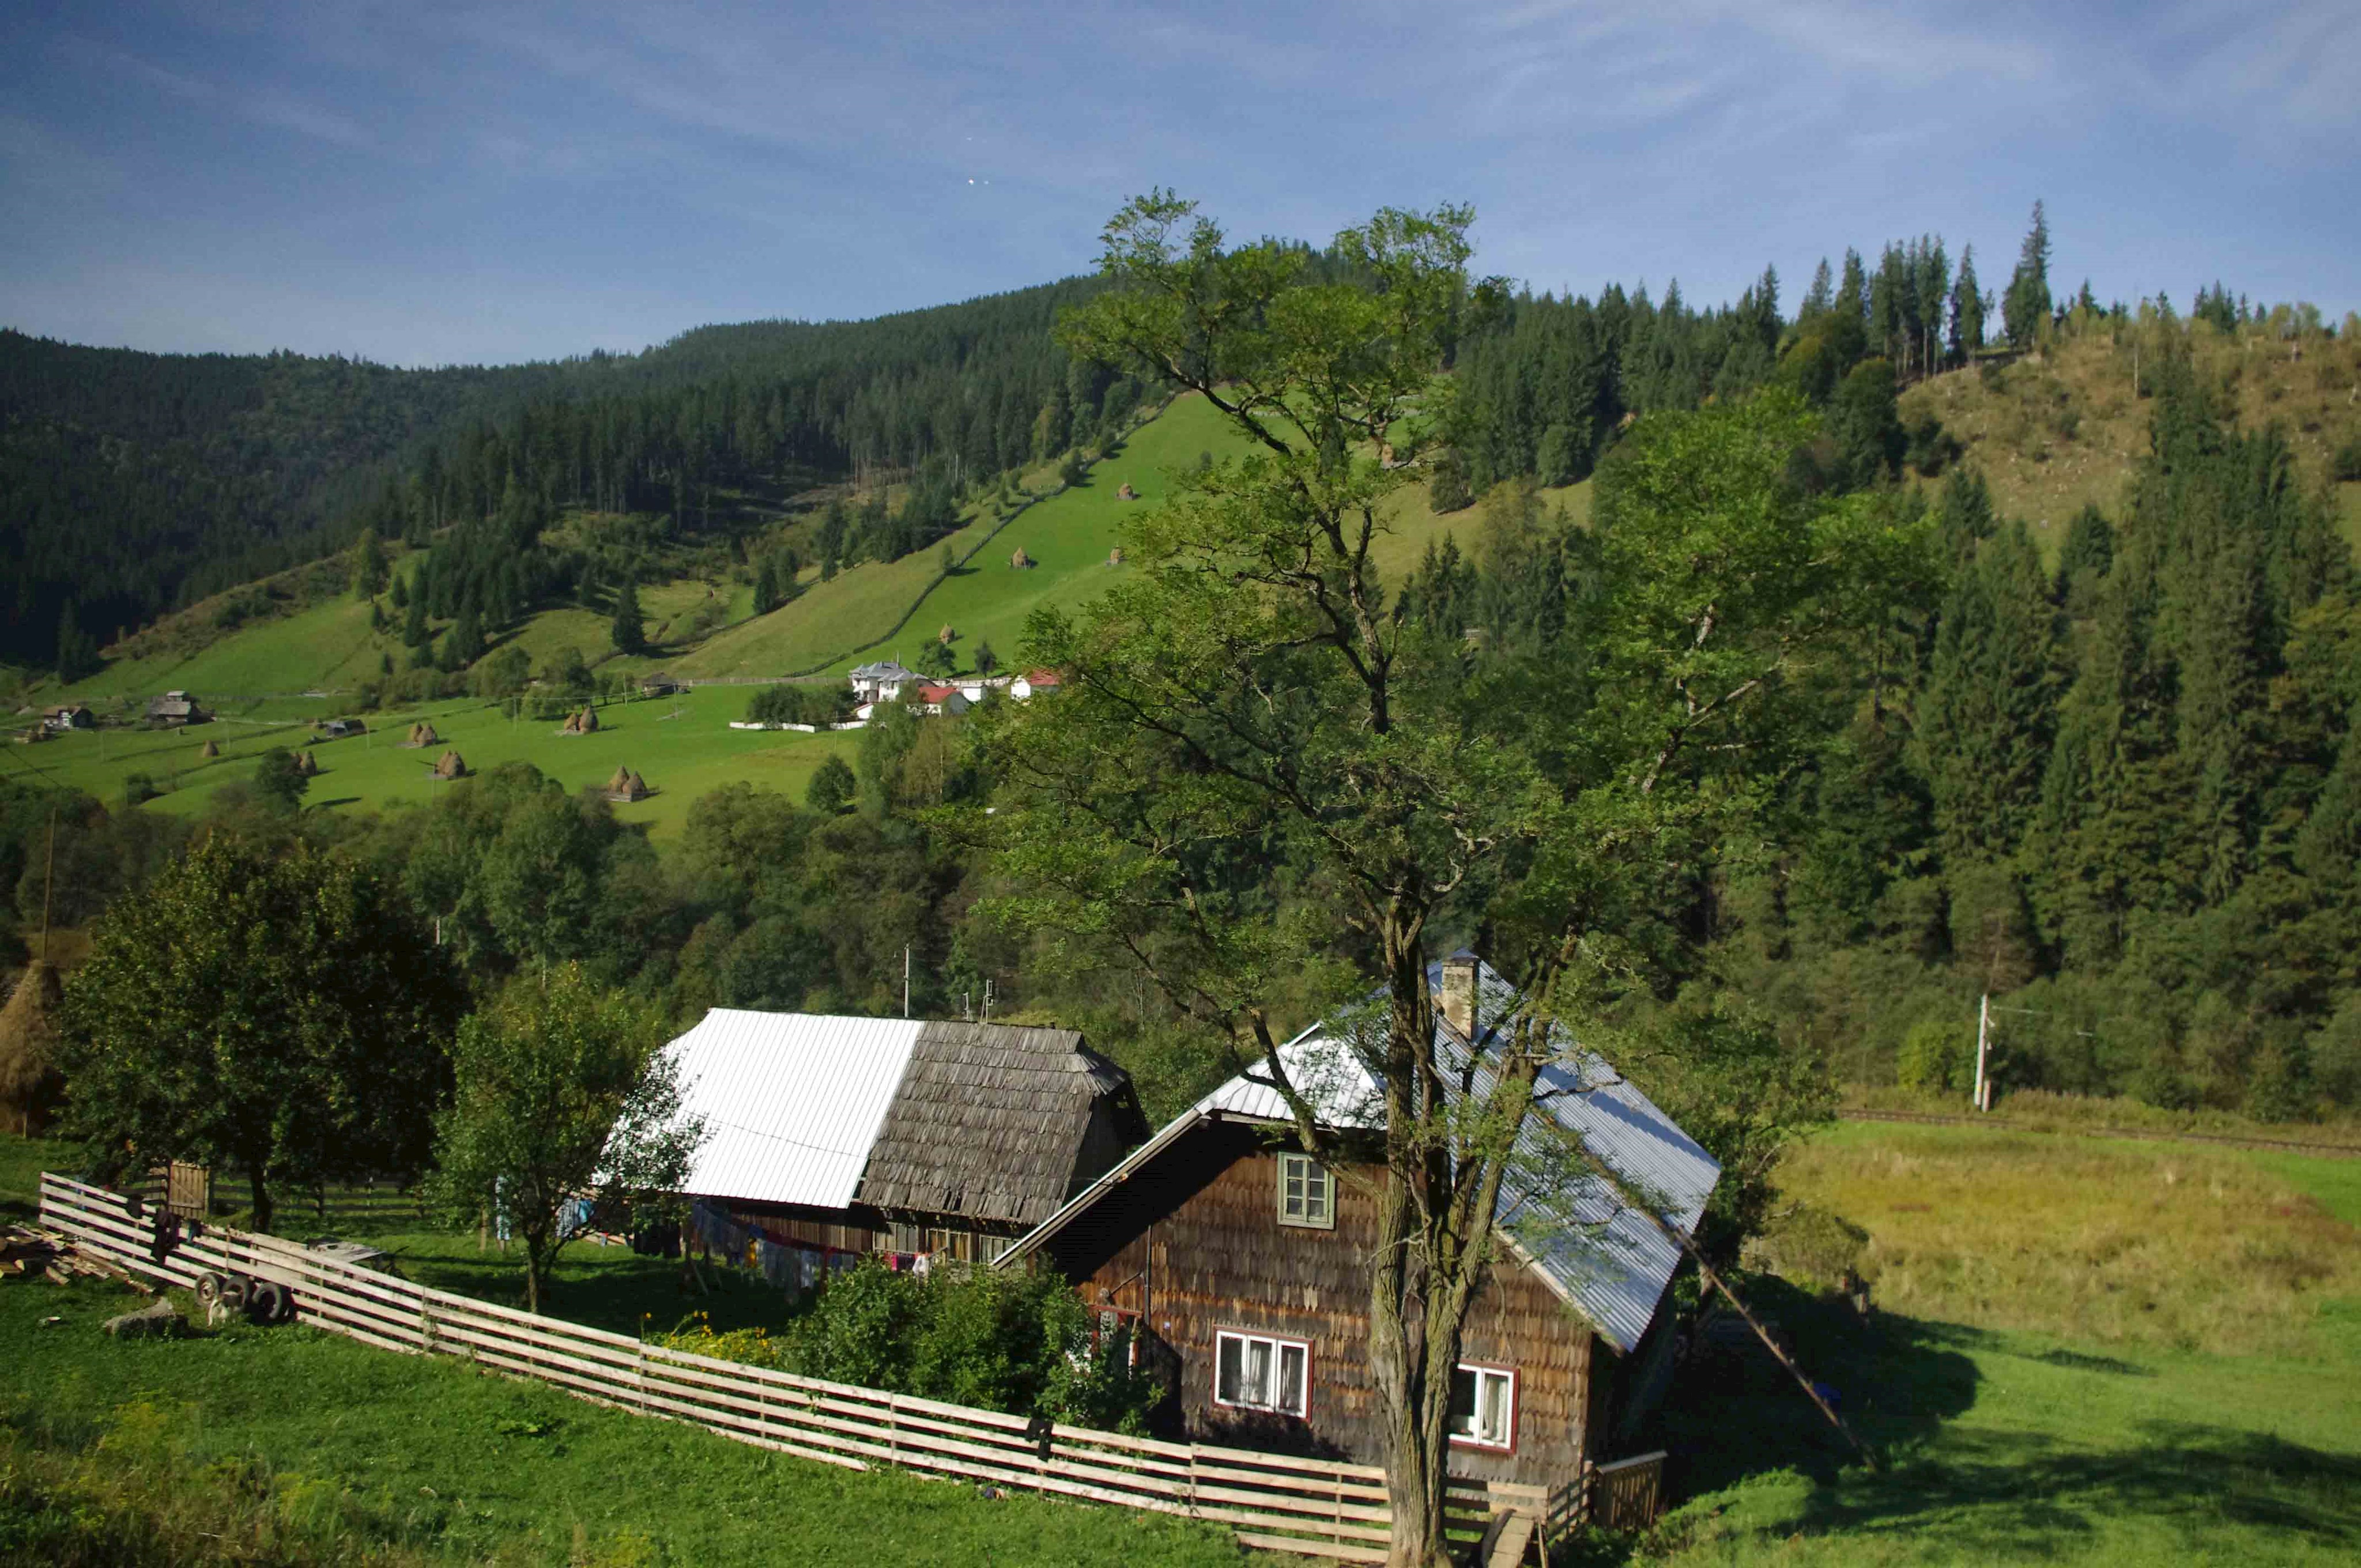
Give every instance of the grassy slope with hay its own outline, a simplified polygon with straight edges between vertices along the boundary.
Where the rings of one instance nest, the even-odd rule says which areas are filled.
[[[40,746],[0,751],[0,773],[84,789],[111,804],[119,800],[126,773],[147,773],[165,793],[148,808],[191,815],[203,810],[214,789],[251,776],[260,754],[274,747],[312,750],[321,768],[305,798],[312,807],[376,809],[426,802],[439,787],[430,770],[444,748],[456,749],[476,772],[511,760],[529,762],[572,790],[606,783],[619,765],[641,773],[653,792],[648,800],[614,806],[620,820],[646,824],[659,843],[676,836],[694,800],[724,784],[742,781],[784,791],[799,801],[816,768],[830,754],[850,757],[858,735],[731,730],[728,721],[743,717],[749,688],[713,685],[670,697],[611,704],[598,709],[601,729],[589,736],[561,736],[556,723],[511,718],[472,700],[444,702],[368,717],[368,735],[333,741],[313,740],[309,728],[282,704],[258,705],[256,716],[175,731],[77,733]],[[442,744],[419,751],[396,744],[419,718],[433,723]],[[208,740],[222,749],[217,760],[199,755]]]
[[[2087,503],[2119,518],[2126,480],[2147,448],[2156,345],[2141,345],[2141,396],[2134,396],[2133,329],[2120,342],[2105,331],[2092,332],[1994,370],[1960,370],[1932,378],[1904,392],[1900,408],[1906,422],[1931,411],[1967,448],[1966,463],[1983,471],[2002,515],[2024,520],[2053,560],[2070,519]],[[2188,347],[2200,376],[2226,390],[2243,424],[2257,430],[2275,423],[2288,435],[2305,485],[2329,486],[2333,454],[2361,437],[2361,341],[2331,341],[2309,345],[2305,358],[2291,358],[2286,345],[2259,335],[2224,335],[2204,323],[2188,327]],[[2348,539],[2361,546],[2361,483],[2337,485],[2335,499]]]
[[[116,728],[65,736],[38,746],[0,748],[0,776],[80,787],[112,806],[123,798],[126,778],[142,773],[167,793],[149,808],[194,813],[220,784],[251,774],[257,757],[273,746],[313,749],[324,770],[307,795],[311,804],[371,809],[429,798],[431,757],[389,746],[416,718],[426,718],[474,768],[527,760],[573,788],[605,781],[619,764],[637,769],[657,792],[649,801],[617,808],[626,821],[646,821],[660,843],[676,833],[697,796],[737,780],[784,789],[798,799],[821,760],[851,751],[854,739],[730,731],[752,693],[744,686],[700,685],[680,699],[601,709],[605,730],[588,738],[557,737],[555,725],[515,722],[468,698],[424,704],[370,715],[367,740],[313,742],[308,723],[341,710],[334,698],[256,695],[348,687],[401,651],[395,630],[370,631],[367,606],[342,596],[201,641],[149,634],[145,656],[117,661],[69,693],[107,713],[136,714],[139,698],[173,685],[190,689],[214,707],[221,721],[180,732]],[[713,602],[736,618],[699,643],[666,646],[602,668],[666,668],[696,679],[764,678],[823,663],[836,675],[861,658],[915,654],[945,623],[955,629],[963,666],[987,640],[1006,667],[1017,662],[1025,619],[1038,607],[1077,605],[1115,576],[1106,563],[1126,522],[1166,493],[1168,472],[1237,448],[1202,399],[1186,398],[1140,429],[1083,484],[1036,505],[980,547],[994,522],[975,520],[952,538],[955,554],[981,550],[968,568],[938,584],[938,552],[851,568],[766,617],[746,617],[752,596],[743,584],[692,577],[642,589],[652,636]],[[1483,525],[1484,508],[1437,517],[1417,486],[1393,497],[1376,559],[1388,582],[1409,576],[1430,542],[1454,532],[1470,547]],[[569,607],[539,613],[495,644],[522,646],[539,665],[569,643],[594,659],[607,645],[606,618]],[[845,652],[882,634],[916,605],[902,635],[890,646],[855,656]],[[1581,516],[1587,487],[1544,494]],[[1041,565],[1020,572],[1006,563],[1019,544]],[[1128,481],[1143,499],[1126,503],[1115,493]],[[199,755],[207,740],[221,748],[218,760]]]
[[[1894,1462],[1883,1475],[1848,1464],[1817,1412],[1759,1356],[1715,1352],[1690,1369],[1664,1420],[1677,1486],[1687,1498],[1641,1554],[1678,1563],[2343,1563],[2361,1545],[2361,1161],[1961,1128],[1849,1124],[1801,1148],[1785,1169],[1788,1195],[1848,1218],[1869,1234],[1861,1265],[1876,1289],[1877,1324],[1864,1331],[1836,1304],[1767,1276],[1749,1294],[1794,1335],[1801,1363],[1839,1392],[1847,1419]]]

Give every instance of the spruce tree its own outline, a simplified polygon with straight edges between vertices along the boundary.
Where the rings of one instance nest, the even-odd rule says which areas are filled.
[[[1946,559],[1956,564],[1969,561],[1980,543],[1995,534],[1997,523],[1988,488],[1980,470],[1955,466],[1945,484],[1937,513],[1938,535]]]
[[[1954,363],[1965,364],[1984,346],[1984,305],[1973,263],[1973,248],[1971,245],[1963,248],[1958,273],[1950,290],[1949,307],[1949,350]]]
[[[776,565],[772,555],[765,552],[759,567],[754,586],[753,609],[755,615],[765,615],[776,609],[781,602]]]
[[[2094,503],[2086,504],[2071,521],[2060,549],[2057,574],[2056,595],[2059,601],[2073,609],[2079,599],[2086,599],[2096,580],[2104,576],[2112,564],[2114,545],[2113,526]]]
[[[422,648],[430,641],[431,633],[425,597],[423,592],[410,597],[402,635],[404,646],[413,649]]]
[[[645,652],[646,646],[642,614],[637,596],[634,578],[627,575],[617,591],[610,631],[611,645],[620,652],[632,656]]]
[[[2023,243],[2019,258],[2004,298],[2004,319],[2010,344],[2020,349],[2030,347],[2050,316],[2052,302],[2048,278],[2050,243],[2043,203],[2037,200],[2034,205],[2031,227]]]
[[[386,587],[389,570],[387,557],[374,528],[364,530],[356,544],[353,590],[357,598],[371,599]]]
[[[2064,683],[2063,636],[2037,547],[2021,523],[2014,523],[1981,544],[1943,605],[1917,709],[1916,745],[1932,800],[1934,822],[1948,860],[1998,863],[2015,854],[2033,818],[2054,741],[2057,707]]]

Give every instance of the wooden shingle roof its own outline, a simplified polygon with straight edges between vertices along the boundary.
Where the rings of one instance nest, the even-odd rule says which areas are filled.
[[[858,1194],[860,1201],[882,1209],[950,1213],[1028,1225],[1049,1217],[1122,1148],[1146,1135],[1146,1126],[1126,1074],[1086,1046],[1078,1031],[936,1020],[919,1027],[902,1081],[872,1146]],[[1113,1124],[1093,1129],[1093,1112],[1103,1099],[1112,1101]],[[1093,1144],[1111,1137],[1115,1146],[1105,1157],[1092,1160]]]

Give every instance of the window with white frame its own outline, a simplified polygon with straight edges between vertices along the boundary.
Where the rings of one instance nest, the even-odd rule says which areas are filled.
[[[1463,1365],[1454,1374],[1447,1426],[1453,1441],[1470,1445],[1507,1449],[1513,1446],[1516,1374],[1510,1369]]]
[[[1308,1154],[1282,1153],[1279,1159],[1278,1212],[1280,1223],[1302,1227],[1330,1229],[1334,1225],[1332,1177],[1322,1166]]]
[[[1214,1403],[1238,1409],[1270,1411],[1299,1417],[1305,1416],[1308,1405],[1309,1346],[1303,1342],[1224,1331],[1217,1333]]]

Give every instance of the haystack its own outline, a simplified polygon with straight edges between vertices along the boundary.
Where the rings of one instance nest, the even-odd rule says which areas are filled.
[[[455,750],[446,750],[438,760],[434,769],[434,776],[441,779],[456,779],[467,776],[468,770],[460,754]]]
[[[1124,551],[1122,547],[1118,546],[1111,548],[1108,559],[1109,567],[1120,567],[1124,563]]]
[[[620,766],[606,786],[606,793],[609,801],[617,803],[631,803],[646,798],[648,791],[643,780],[639,775],[624,767]]]
[[[1022,546],[1018,546],[1014,552],[1011,558],[1011,566],[1015,569],[1025,569],[1032,567],[1035,564]]]
[[[299,777],[309,778],[317,776],[319,770],[314,754],[307,750],[296,753],[294,757],[295,770]]]
[[[1137,494],[1131,483],[1126,482],[1119,487],[1116,499],[1126,501],[1130,501],[1137,499]]]
[[[210,760],[218,758],[221,754],[218,745],[214,740],[208,739],[201,747],[199,754],[201,759]]]
[[[569,713],[559,731],[563,734],[587,734],[595,732],[600,728],[596,710],[588,705],[577,713]]]
[[[26,1137],[44,1132],[62,1091],[62,1080],[54,1067],[54,1050],[58,1036],[56,1017],[62,992],[56,969],[38,958],[29,965],[0,1014],[0,1124]]]
[[[937,635],[938,643],[948,645],[956,641],[957,635],[954,628],[948,623],[941,627]]]
[[[440,743],[440,737],[430,723],[422,720],[413,723],[410,729],[406,740],[399,744],[407,749],[419,749]]]

